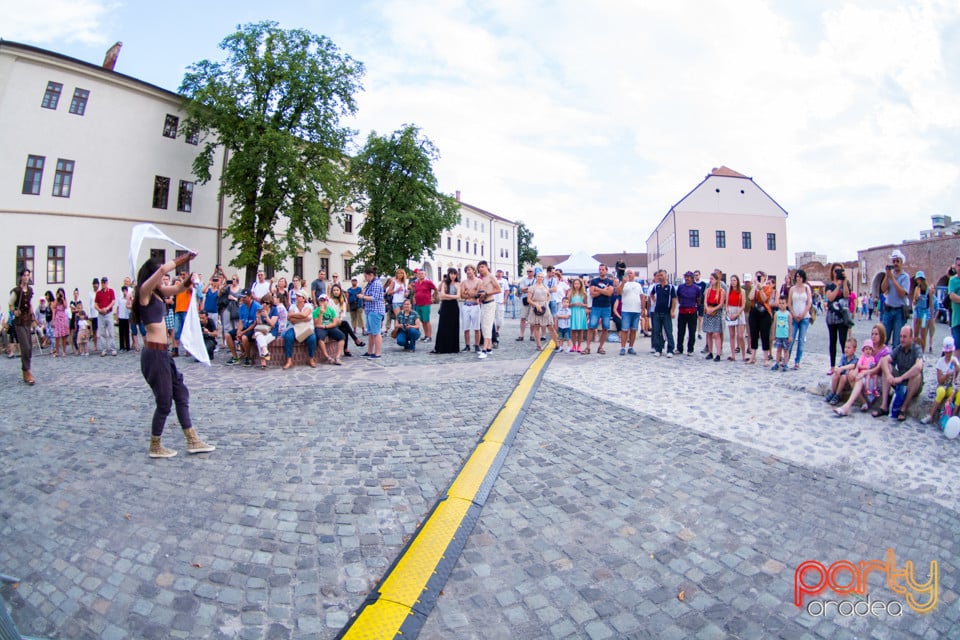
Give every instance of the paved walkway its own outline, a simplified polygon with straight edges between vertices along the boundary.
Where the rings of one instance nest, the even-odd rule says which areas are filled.
[[[827,358],[812,347],[801,372],[773,373],[760,368],[684,357],[653,359],[641,341],[641,356],[593,355],[558,354],[553,360],[471,539],[421,638],[609,637],[957,637],[960,633],[955,561],[960,552],[956,462],[960,441],[946,441],[935,428],[858,416],[835,420],[819,395]],[[133,356],[59,360],[35,357],[38,386],[29,389],[18,383],[18,361],[0,362],[0,460],[0,571],[21,577],[19,589],[1,589],[24,632],[63,638],[333,638],[377,582],[458,468],[532,359],[532,343],[509,340],[517,330],[508,323],[502,348],[484,362],[471,355],[402,354],[389,347],[379,362],[352,359],[343,367],[266,371],[216,364],[210,371],[181,357],[198,431],[219,448],[209,455],[185,456],[175,422],[170,422],[164,442],[182,451],[175,459],[151,462],[145,455],[151,401]],[[941,602],[926,616],[905,609],[902,617],[816,617],[792,605],[793,571],[800,562],[881,559],[889,546],[920,567],[939,561]],[[874,576],[869,583],[871,599],[900,600]]]

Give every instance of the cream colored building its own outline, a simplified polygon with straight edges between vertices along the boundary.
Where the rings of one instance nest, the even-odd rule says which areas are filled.
[[[199,145],[178,130],[184,116],[179,95],[112,70],[32,46],[0,40],[0,211],[4,231],[0,240],[0,281],[14,286],[19,268],[31,268],[37,291],[79,288],[85,300],[92,278],[107,275],[116,289],[127,274],[130,231],[135,224],[152,223],[174,240],[199,251],[191,269],[209,275],[217,263],[244,278],[243,270],[228,266],[235,254],[222,230],[229,222],[230,206],[217,197],[224,152],[218,150],[212,169],[212,180],[200,186],[191,170]],[[461,223],[444,233],[434,258],[425,257],[419,266],[433,273],[487,259],[493,269],[502,268],[512,277],[516,272],[516,223],[461,202]],[[331,221],[326,241],[313,243],[270,275],[290,277],[297,273],[310,283],[321,269],[345,282],[362,267],[354,264],[362,215],[348,209]],[[137,262],[156,252],[173,258],[175,247],[156,241],[146,241]]]
[[[461,201],[459,191],[456,197],[460,206],[460,222],[452,228],[441,233],[441,240],[432,258],[425,255],[419,263],[411,263],[411,267],[425,269],[432,279],[439,281],[448,268],[452,267],[460,271],[467,265],[475,265],[481,260],[486,260],[490,264],[491,272],[495,273],[497,269],[502,269],[507,279],[515,279],[517,271],[517,223]]]
[[[222,212],[217,194],[222,156],[215,159],[213,180],[205,185],[198,185],[190,167],[199,147],[177,130],[182,117],[179,95],[114,71],[34,47],[3,41],[0,45],[0,208],[4,232],[0,238],[0,281],[13,286],[19,267],[32,268],[37,291],[79,288],[85,300],[93,277],[109,276],[115,289],[129,272],[127,255],[131,228],[138,223],[151,222],[173,239],[200,252],[191,268],[209,274],[217,260],[226,261],[220,231]],[[140,262],[150,255],[151,248],[173,258],[173,246],[148,240],[139,255]]]
[[[647,239],[648,269],[650,274],[659,269],[665,269],[672,281],[682,277],[683,272],[700,270],[706,281],[711,270],[718,268],[727,274],[755,273],[758,269],[776,277],[780,283],[785,276],[788,264],[786,234],[787,212],[752,179],[726,167],[714,168],[699,184],[672,207]]]

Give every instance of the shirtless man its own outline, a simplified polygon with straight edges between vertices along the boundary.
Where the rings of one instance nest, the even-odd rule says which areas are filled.
[[[475,268],[471,265],[467,265],[464,270],[467,275],[460,287],[460,294],[462,302],[460,323],[464,333],[465,346],[463,351],[470,351],[470,331],[474,332],[474,349],[478,354],[480,350],[480,307],[481,302],[478,295],[481,289],[481,280],[475,277]]]
[[[482,351],[478,354],[481,359],[485,358],[492,350],[492,337],[496,308],[496,301],[501,289],[497,279],[491,273],[487,261],[481,260],[477,266],[480,277],[480,294],[482,294],[480,302],[480,324],[484,342]]]

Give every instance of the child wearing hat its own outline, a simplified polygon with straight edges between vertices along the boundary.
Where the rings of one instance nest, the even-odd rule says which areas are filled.
[[[936,365],[937,387],[935,398],[935,403],[928,415],[921,419],[921,424],[929,424],[935,420],[939,411],[945,406],[945,413],[948,417],[956,411],[953,402],[955,393],[954,389],[957,375],[960,370],[960,362],[955,356],[955,343],[952,336],[946,336],[943,341],[942,353]]]
[[[857,376],[864,379],[863,390],[866,399],[861,407],[861,411],[865,412],[869,409],[869,405],[879,394],[879,374],[869,374],[868,372],[876,367],[875,346],[872,339],[866,339],[862,345],[861,354],[856,366]]]

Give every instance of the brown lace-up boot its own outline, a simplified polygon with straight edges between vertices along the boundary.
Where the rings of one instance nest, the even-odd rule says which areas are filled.
[[[193,428],[183,430],[184,435],[187,443],[187,452],[190,454],[202,453],[214,451],[216,447],[205,443],[201,440]]]
[[[151,436],[150,442],[150,446],[148,454],[149,458],[168,458],[176,456],[178,452],[166,448],[161,445],[161,436]]]

